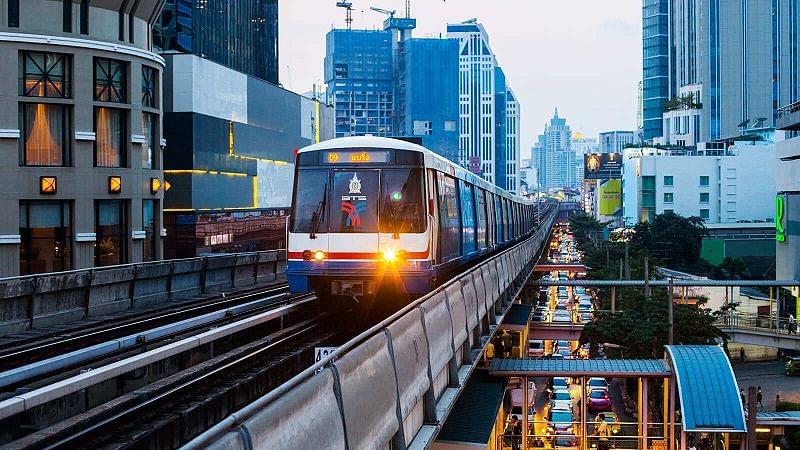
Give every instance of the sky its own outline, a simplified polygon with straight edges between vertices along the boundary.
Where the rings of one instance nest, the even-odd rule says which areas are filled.
[[[635,130],[639,82],[641,78],[641,0],[411,0],[411,13],[418,20],[414,36],[435,37],[445,33],[447,24],[475,18],[483,24],[489,36],[489,43],[521,104],[522,158],[528,157],[530,149],[558,106],[559,117],[566,118],[573,131],[595,136],[604,130]],[[325,35],[332,27],[345,28],[345,11],[335,6],[337,0],[281,0],[279,8],[279,40],[280,82],[287,88],[301,93],[310,91],[313,84],[323,85],[323,60],[325,53]],[[351,0],[353,4],[353,29],[379,29],[385,16],[368,9],[372,6],[404,12],[404,0]]]

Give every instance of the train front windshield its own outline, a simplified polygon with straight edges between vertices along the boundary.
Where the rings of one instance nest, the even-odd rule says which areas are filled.
[[[425,217],[423,187],[423,168],[377,168],[373,167],[345,168],[306,168],[302,166],[298,169],[291,220],[291,231],[297,233],[405,233],[419,233],[425,230]]]

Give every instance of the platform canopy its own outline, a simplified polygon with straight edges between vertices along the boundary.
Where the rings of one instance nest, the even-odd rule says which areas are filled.
[[[578,377],[582,376],[597,377],[669,377],[672,373],[663,360],[650,359],[511,359],[495,359],[490,363],[489,372],[496,376],[512,376],[545,377],[561,376]]]
[[[746,426],[743,407],[734,373],[727,356],[721,347],[710,345],[671,345],[666,347],[668,361],[673,368],[676,376],[681,408],[681,420],[684,432],[746,432]]]

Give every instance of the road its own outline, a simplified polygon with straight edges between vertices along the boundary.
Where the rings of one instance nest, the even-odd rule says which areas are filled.
[[[751,362],[734,364],[733,367],[739,386],[747,392],[747,387],[752,386],[761,386],[764,394],[763,400],[764,410],[770,410],[774,411],[775,407],[776,395],[780,394],[783,401],[800,402],[800,376],[788,377],[784,375],[784,369],[785,363],[781,361],[769,361],[767,362]]]

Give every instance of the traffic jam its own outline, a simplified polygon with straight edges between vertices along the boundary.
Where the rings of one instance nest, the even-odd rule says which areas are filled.
[[[528,378],[528,400],[524,400],[523,379],[511,377],[507,388],[506,401],[510,403],[510,410],[506,416],[501,448],[515,450],[523,448],[522,442],[523,410],[527,413],[527,448],[577,449],[581,444],[581,402],[586,401],[586,441],[590,448],[636,448],[637,426],[635,416],[636,411],[626,395],[623,380],[599,378],[588,378],[583,393],[579,380],[566,377]],[[595,313],[595,298],[591,290],[578,286],[551,286],[539,288],[531,318],[531,325],[541,324],[555,326],[578,326],[593,320]],[[560,360],[590,358],[588,345],[580,346],[577,340],[541,339],[528,339],[527,357]],[[553,232],[547,259],[548,264],[580,264],[581,256],[568,229],[564,227]],[[547,281],[579,279],[586,274],[564,271],[552,271],[540,278]]]

